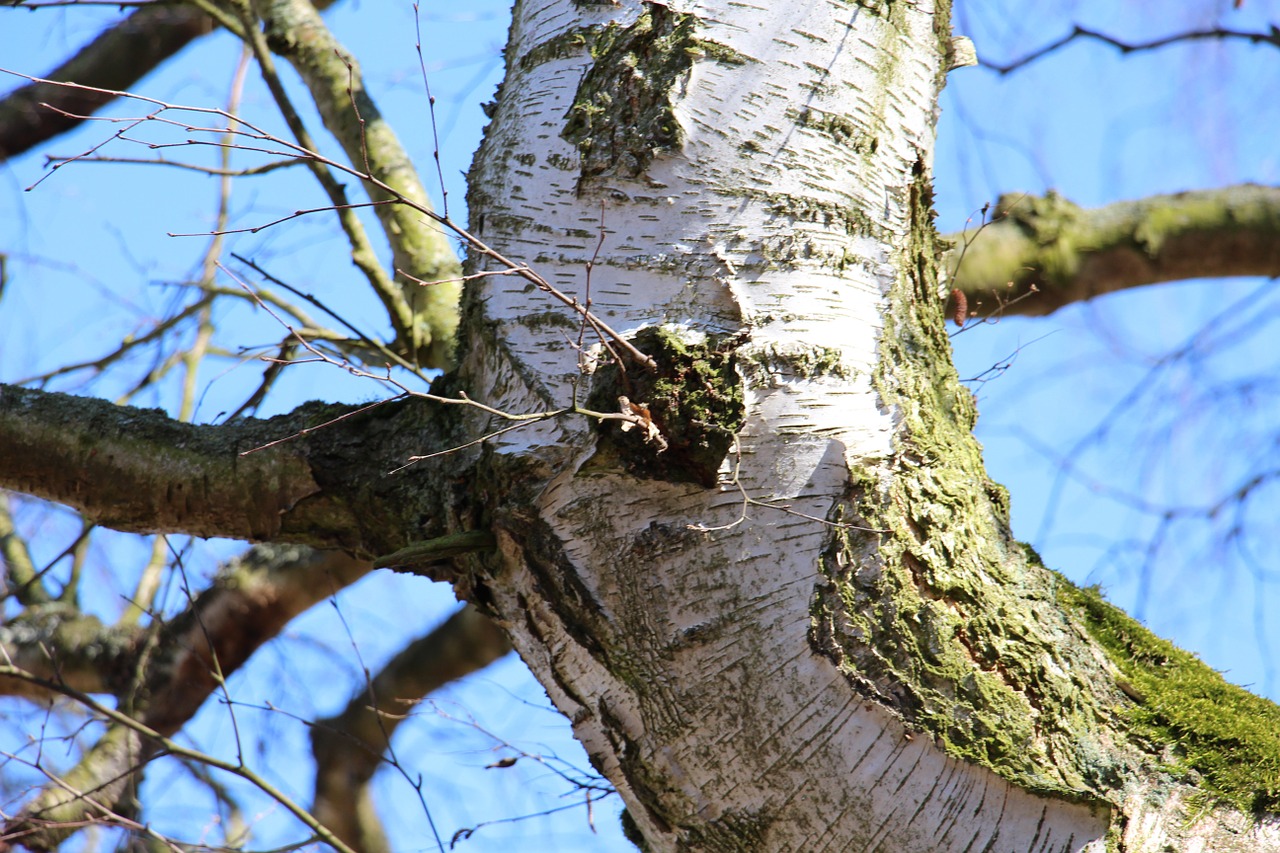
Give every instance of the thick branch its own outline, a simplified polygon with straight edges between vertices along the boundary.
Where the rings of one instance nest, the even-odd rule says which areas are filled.
[[[1184,279],[1244,276],[1280,276],[1280,188],[1242,185],[1223,189],[1152,197],[1085,210],[1051,192],[1043,198],[1019,194],[1001,196],[990,224],[948,237],[954,243],[946,264],[956,271],[952,283],[966,294],[969,306],[985,317],[995,313],[1044,316],[1068,304],[1128,288]]]
[[[80,83],[106,90],[126,90],[194,39],[213,30],[213,22],[203,12],[187,6],[156,4],[139,9],[114,26],[104,31],[75,55],[45,76],[51,80]],[[79,116],[91,115],[115,98],[112,94],[65,87],[42,81],[21,87],[0,101],[0,161],[18,155],[53,137],[76,127],[82,120]]]
[[[317,722],[311,731],[317,770],[313,812],[320,821],[358,850],[373,851],[389,849],[373,806],[368,784],[381,763],[396,727],[407,718],[415,703],[438,688],[485,667],[512,649],[507,638],[493,622],[468,604],[428,635],[417,640],[394,658],[363,692],[354,697],[341,715]]]
[[[385,474],[413,453],[431,446],[434,427],[421,400],[400,401],[353,414],[358,407],[312,403],[270,421],[246,420],[219,425],[191,425],[171,420],[160,411],[122,407],[100,400],[0,385],[0,487],[70,505],[97,523],[131,532],[164,532],[258,540],[291,541],[370,555],[391,552],[408,541],[445,532],[433,526],[421,498],[405,498],[410,489],[421,489],[428,469],[420,466],[395,477]],[[298,438],[255,452],[247,452],[293,435]]]
[[[28,607],[0,627],[0,656],[4,661],[40,678],[60,683],[84,693],[115,692],[122,687],[122,679],[130,676],[126,661],[134,655],[144,630],[136,626],[105,626],[97,617],[82,613],[68,603],[52,602]],[[49,692],[33,682],[0,677],[0,695],[45,699],[51,698]]]
[[[20,154],[81,124],[84,116],[93,114],[116,99],[115,91],[127,90],[193,40],[214,31],[214,22],[200,9],[180,4],[155,3],[140,8],[115,25],[105,30],[68,60],[46,75],[47,81],[19,87],[0,101],[0,162]],[[105,91],[90,91],[64,87],[48,81],[73,82]],[[330,6],[335,0],[315,0],[314,5],[321,10]]]
[[[160,633],[158,659],[149,670],[145,691],[146,708],[140,720],[165,736],[175,733],[189,720],[223,679],[244,664],[259,647],[277,635],[295,617],[359,579],[371,570],[371,564],[339,551],[319,551],[302,546],[270,544],[257,546],[223,568],[212,586],[199,595],[188,610],[166,624]]]

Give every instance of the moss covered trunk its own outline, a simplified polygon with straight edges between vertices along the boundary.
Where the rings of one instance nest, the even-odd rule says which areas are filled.
[[[477,415],[464,434],[493,433],[476,457],[475,500],[458,505],[462,526],[492,526],[499,549],[471,564],[467,592],[496,616],[628,806],[628,822],[653,850],[1080,850],[1221,835],[1241,828],[1229,785],[1208,790],[1193,821],[1183,807],[1200,770],[1135,728],[1114,648],[1094,641],[1077,596],[1010,538],[1004,490],[987,480],[972,429],[976,409],[952,368],[929,198],[934,113],[951,41],[946,3],[516,3],[504,83],[472,175],[472,231],[503,255],[530,266],[653,360],[642,365],[602,329],[525,280],[503,274],[477,280],[465,303],[461,377],[472,396],[511,414],[577,407],[626,419],[567,414],[498,433],[509,421]],[[1257,849],[1267,824],[1241,834]]]

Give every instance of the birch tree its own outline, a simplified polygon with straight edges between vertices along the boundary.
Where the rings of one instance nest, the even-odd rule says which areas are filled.
[[[466,227],[433,210],[402,154],[309,5],[281,2],[195,4],[247,40],[268,75],[274,51],[298,68],[348,161],[320,158],[301,133],[289,145],[327,184],[334,207],[348,203],[333,177],[362,176],[396,260],[383,269],[348,222],[355,261],[382,299],[395,337],[384,345],[300,335],[297,344],[355,370],[377,361],[451,367],[426,393],[402,384],[395,400],[376,407],[307,406],[277,418],[195,426],[155,412],[5,385],[0,394],[0,486],[73,507],[96,525],[259,541],[260,569],[209,589],[160,629],[162,654],[142,656],[138,636],[67,615],[7,551],[10,591],[31,613],[4,633],[6,689],[20,696],[64,694],[107,716],[106,733],[73,774],[41,791],[3,830],[11,842],[48,850],[87,820],[126,822],[128,780],[152,756],[181,749],[172,739],[228,672],[326,590],[314,581],[396,566],[448,583],[475,609],[468,631],[498,625],[488,659],[514,646],[624,803],[629,834],[647,850],[1279,850],[1276,711],[1048,568],[1009,532],[1007,493],[984,472],[972,396],[955,375],[945,323],[958,293],[995,293],[1030,253],[966,266],[967,279],[948,281],[933,220],[931,170],[938,93],[972,48],[952,34],[948,3],[517,2],[503,82],[471,174]],[[453,227],[468,247],[456,340],[449,284],[459,278],[440,247],[441,226]],[[1176,278],[1176,257],[1118,270],[1109,288]],[[312,832],[334,847],[372,848],[351,829],[331,832],[301,811]],[[1043,265],[1035,287],[1082,299],[1080,283]]]

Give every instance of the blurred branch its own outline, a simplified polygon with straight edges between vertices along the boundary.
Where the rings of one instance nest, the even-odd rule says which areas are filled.
[[[116,99],[114,92],[61,87],[57,82],[74,82],[101,90],[127,90],[192,41],[215,30],[215,20],[193,4],[149,2],[109,28],[46,76],[49,81],[31,82],[0,99],[0,162],[18,155],[54,137],[77,127],[82,121]],[[313,0],[316,8],[327,9],[335,0]],[[230,23],[220,15],[221,23]]]
[[[22,605],[29,605],[47,603],[52,598],[41,582],[40,574],[36,569],[25,540],[19,534],[14,523],[7,494],[0,492],[0,564],[4,569],[5,586],[2,597],[13,595]]]
[[[103,32],[68,60],[46,75],[51,81],[83,83],[100,89],[117,90],[128,88],[196,38],[212,31],[214,24],[206,14],[190,6],[153,3],[135,11],[126,18]],[[93,114],[115,98],[106,92],[64,87],[54,82],[33,82],[14,91],[0,101],[0,161],[20,154],[53,137],[79,126],[81,116]]]
[[[156,754],[174,754],[251,779],[246,768],[179,747],[168,739],[194,715],[218,686],[297,615],[367,574],[370,564],[337,551],[318,551],[300,546],[258,545],[221,568],[211,587],[195,598],[184,613],[150,628],[102,628],[98,621],[57,605],[0,629],[6,666],[0,667],[0,683],[12,693],[31,696],[66,695],[110,721],[105,734],[82,756],[77,765],[51,782],[0,830],[0,850],[9,838],[35,850],[50,850],[84,824],[110,819],[138,773]],[[88,698],[88,692],[114,692],[133,715],[110,710]],[[68,671],[74,654],[93,648],[103,651],[93,665]],[[108,685],[91,681],[93,671],[115,673],[124,683]],[[290,803],[279,800],[323,838],[315,820]]]
[[[1085,210],[1051,192],[1043,198],[1011,193],[1000,198],[987,224],[947,237],[953,244],[946,262],[953,271],[952,285],[961,290],[979,317],[993,314],[1047,315],[1066,305],[1129,288],[1177,280],[1245,276],[1280,276],[1280,188],[1242,185],[1227,188],[1159,196]]]
[[[1207,40],[1244,40],[1254,44],[1267,44],[1280,48],[1280,29],[1273,25],[1268,32],[1249,32],[1220,28],[1214,28],[1180,33],[1143,42],[1127,43],[1107,34],[1076,25],[1069,34],[1018,59],[1002,64],[985,57],[979,57],[979,64],[1003,75],[1019,69],[1051,54],[1077,40],[1087,39],[1099,41],[1117,49],[1123,54],[1152,50],[1179,43]]]
[[[0,659],[44,679],[57,682],[86,693],[113,693],[123,689],[129,676],[125,662],[133,654],[139,639],[139,630],[132,627],[109,627],[93,616],[81,613],[72,605],[56,602],[47,604],[30,606],[0,627]],[[0,677],[0,695],[40,699],[49,699],[49,690],[30,682]]]
[[[392,733],[407,718],[413,705],[433,691],[482,668],[506,654],[512,648],[499,627],[468,604],[429,634],[413,642],[394,658],[338,716],[317,721],[312,729],[312,745],[317,767],[315,794],[312,809],[317,818],[355,848],[370,853],[390,850],[374,808],[369,783],[391,746]],[[397,763],[393,752],[388,760]]]

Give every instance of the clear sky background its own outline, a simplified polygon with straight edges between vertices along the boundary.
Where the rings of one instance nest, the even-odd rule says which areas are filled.
[[[1269,625],[1280,569],[1275,543],[1279,486],[1268,480],[1210,516],[1200,512],[1278,465],[1280,306],[1271,282],[1235,279],[1148,288],[1068,308],[1048,318],[974,325],[955,337],[959,369],[978,395],[989,470],[1012,492],[1015,534],[1033,543],[1049,564],[1079,582],[1102,584],[1111,599],[1238,681],[1276,699],[1277,629]],[[954,231],[1002,192],[1056,190],[1081,205],[1244,182],[1277,183],[1280,50],[1234,41],[1172,47],[1125,57],[1103,44],[1079,42],[1006,78],[977,67],[955,72],[944,94],[936,166],[940,230]],[[0,165],[0,251],[9,254],[8,284],[0,300],[0,379],[13,382],[105,354],[120,340],[186,304],[208,237],[166,237],[210,230],[217,182],[164,166],[79,163],[24,191],[45,173],[44,155],[80,154],[122,127],[95,121],[42,150]],[[616,798],[594,808],[594,835],[581,799],[553,770],[590,765],[519,660],[510,658],[434,697],[395,743],[409,778],[422,774],[424,798],[445,843],[462,827],[570,806],[550,817],[491,824],[458,845],[469,851],[627,849],[618,831]],[[231,681],[243,743],[304,802],[311,787],[306,730],[294,721],[332,714],[409,638],[428,631],[456,606],[448,588],[380,572],[299,620]],[[960,1],[956,25],[996,62],[1018,57],[1082,24],[1136,42],[1204,26],[1260,31],[1280,16],[1275,2],[1140,3]],[[480,109],[500,78],[507,4],[480,0],[468,4],[423,2],[422,32],[451,214],[463,218],[466,170],[485,121]],[[409,2],[344,0],[327,17],[337,34],[363,63],[369,89],[420,164],[431,187],[432,124],[414,46],[414,16]],[[330,217],[322,214],[233,239],[230,248],[341,309],[348,321],[381,333],[379,308],[349,265]],[[0,66],[35,74],[45,72],[118,15],[111,7],[0,11]],[[228,352],[203,366],[196,420],[216,422],[244,398],[262,370],[252,357],[284,336],[271,319],[244,305],[221,309],[215,320]],[[216,35],[199,42],[137,88],[142,94],[176,103],[223,107],[240,49],[232,39]],[[156,826],[191,841],[212,830],[214,808],[180,765],[161,765],[149,772],[146,794]],[[251,227],[324,201],[301,168],[235,183],[230,214],[235,227]],[[118,616],[149,548],[131,537],[103,534],[91,554],[88,605],[108,619]],[[377,399],[379,390],[321,365],[288,369],[266,415],[314,398],[345,401]],[[405,776],[383,771],[381,810],[399,851],[435,850],[422,805]],[[101,373],[86,371],[51,378],[45,387],[115,398],[157,366],[152,353]],[[38,561],[56,556],[78,530],[65,512],[22,507]],[[75,714],[48,715],[3,704],[0,747],[16,752],[39,725],[75,731]],[[255,800],[253,849],[297,839],[302,830],[276,806]],[[232,748],[227,708],[211,701],[184,736],[224,755]],[[175,542],[189,574],[203,578],[239,545]],[[276,131],[281,124],[252,68],[242,114]],[[484,770],[505,752],[501,742],[567,763]],[[178,380],[176,373],[131,402],[172,407]],[[102,151],[118,157],[152,157],[155,152],[118,141]],[[178,142],[189,134],[141,127],[132,136]],[[121,102],[107,116],[142,115],[147,107]],[[12,761],[0,769],[9,786],[27,779]],[[171,610],[185,601],[177,585],[165,592]],[[268,700],[287,713],[254,709]],[[239,166],[262,159],[236,154]]]

